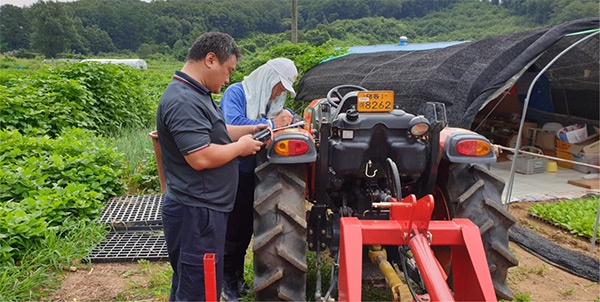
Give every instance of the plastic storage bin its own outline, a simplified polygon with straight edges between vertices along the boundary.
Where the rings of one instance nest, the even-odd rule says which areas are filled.
[[[530,174],[535,174],[542,173],[545,171],[548,159],[542,158],[527,154],[520,154],[515,157],[516,162],[515,167],[516,172],[529,175]],[[535,147],[531,147],[527,146],[520,149],[523,151],[531,152],[532,153],[543,154],[541,149]]]

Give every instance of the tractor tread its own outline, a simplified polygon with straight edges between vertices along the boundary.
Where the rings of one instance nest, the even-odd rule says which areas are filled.
[[[255,190],[254,217],[254,233],[255,239],[253,243],[254,255],[254,273],[255,277],[254,300],[259,301],[302,301],[306,300],[306,275],[308,270],[306,258],[307,246],[306,232],[307,228],[305,198],[305,187],[304,176],[306,172],[305,166],[301,164],[262,164],[256,169],[257,183]]]
[[[271,285],[283,277],[283,274],[281,270],[277,270],[265,276],[267,277],[259,278],[255,277],[253,290],[255,291],[259,291]]]
[[[282,185],[278,183],[273,186],[267,191],[262,194],[262,195],[255,199],[254,203],[254,207],[257,212],[261,215],[265,213],[265,211],[268,211],[267,207],[263,206],[264,203],[269,200],[272,196],[276,194],[280,191],[282,190]]]
[[[284,301],[298,301],[298,299],[294,294],[295,291],[287,288],[288,287],[283,286],[279,288],[278,294],[278,298],[279,298]]]
[[[277,249],[277,254],[301,271],[306,272],[308,271],[307,264],[302,260],[295,258],[295,256],[290,253],[285,249],[281,247],[280,247],[278,248]]]
[[[284,203],[280,203],[276,206],[280,211],[284,213],[293,221],[303,228],[307,228],[307,224],[306,219],[305,217],[301,217],[298,215]]]
[[[482,235],[486,233],[491,229],[493,228],[495,224],[493,220],[491,219],[486,219],[486,221],[479,227],[480,233]]]
[[[477,191],[484,187],[485,184],[483,180],[479,180],[474,184],[467,190],[461,195],[457,198],[458,203],[462,205],[465,201],[469,200]]]
[[[490,199],[486,198],[485,201],[487,206],[493,209],[494,210],[506,220],[509,221],[509,222],[511,226],[516,223],[516,219],[506,211],[502,205]]]
[[[510,253],[509,249],[500,243],[496,241],[493,241],[491,245],[492,249],[493,249],[511,263],[512,263],[514,267],[518,265],[518,259],[511,254],[513,253]]]
[[[283,225],[278,225],[270,231],[259,236],[255,236],[254,241],[253,251],[256,252],[263,248],[265,246],[279,234],[282,233],[283,229]]]
[[[446,170],[442,170],[438,180],[438,184],[447,202],[453,218],[468,218],[479,227],[483,245],[496,295],[498,299],[512,300],[513,296],[507,284],[508,268],[516,266],[518,261],[510,251],[508,245],[508,230],[516,221],[503,207],[501,202],[502,192],[504,188],[504,181],[493,174],[483,166],[475,164],[450,163]]]
[[[284,169],[280,168],[278,171],[279,172],[281,176],[285,177],[290,181],[299,187],[300,187],[304,188],[305,184],[304,180],[298,177],[293,173]]]

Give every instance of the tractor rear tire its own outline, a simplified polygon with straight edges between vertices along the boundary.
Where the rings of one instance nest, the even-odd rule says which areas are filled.
[[[468,218],[479,227],[497,299],[513,300],[513,295],[506,281],[509,268],[518,265],[518,261],[509,249],[508,229],[516,222],[515,218],[506,211],[502,204],[501,198],[505,183],[483,166],[474,164],[449,164],[447,171],[439,170],[438,184],[443,193],[448,205],[452,218]]]
[[[257,181],[255,190],[254,215],[254,239],[253,243],[254,259],[254,297],[256,301],[306,301],[306,281],[307,267],[306,248],[307,244],[306,233],[307,228],[305,198],[305,166],[301,164],[272,164],[265,162],[256,169]]]

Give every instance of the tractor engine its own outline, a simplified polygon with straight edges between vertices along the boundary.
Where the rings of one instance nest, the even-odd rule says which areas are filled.
[[[331,137],[326,139],[329,157],[329,168],[327,172],[327,185],[326,190],[331,199],[333,208],[348,208],[355,213],[362,213],[372,208],[372,202],[385,201],[378,198],[381,194],[392,195],[395,189],[394,185],[399,185],[402,191],[399,195],[419,193],[422,181],[422,175],[429,175],[431,151],[431,141],[425,136],[412,135],[409,130],[411,124],[423,123],[428,125],[423,117],[416,117],[399,109],[394,109],[387,113],[360,113],[355,109],[350,108],[346,113],[341,113],[331,124]],[[389,159],[396,163],[399,179],[399,184],[390,183],[391,175]]]
[[[390,96],[392,92],[351,91],[342,96],[335,88],[336,99],[330,95],[325,99],[313,101],[305,110],[305,127],[316,132],[315,142],[319,150],[315,165],[315,180],[307,198],[315,204],[310,213],[308,224],[314,231],[308,233],[309,249],[315,251],[326,246],[335,252],[338,248],[339,217],[353,216],[363,219],[388,219],[387,211],[375,210],[374,204],[388,201],[391,197],[398,198],[412,194],[419,197],[431,192],[434,186],[439,158],[439,134],[445,123],[445,113],[444,108],[432,103],[427,105],[428,118],[408,113],[396,106]]]

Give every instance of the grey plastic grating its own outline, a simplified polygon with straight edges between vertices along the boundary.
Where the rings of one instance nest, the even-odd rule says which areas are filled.
[[[164,238],[162,232],[140,232],[116,233],[109,233],[89,254],[89,260],[94,263],[107,262],[132,262],[143,259],[150,261],[164,261],[168,259],[168,255]]]
[[[106,223],[118,230],[162,230],[162,220],[161,215],[162,195],[145,195],[141,196],[124,196],[111,198],[104,208],[100,220],[101,223]]]

